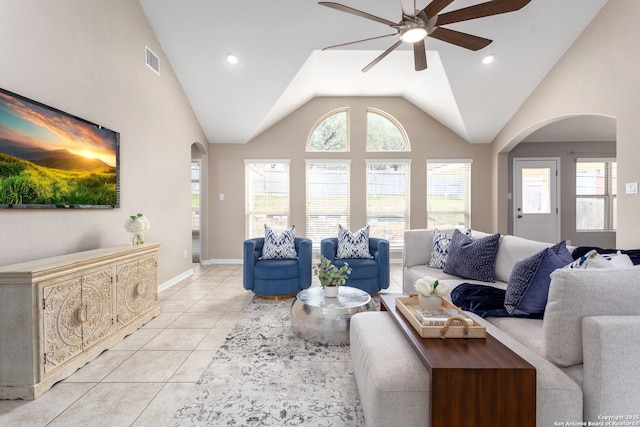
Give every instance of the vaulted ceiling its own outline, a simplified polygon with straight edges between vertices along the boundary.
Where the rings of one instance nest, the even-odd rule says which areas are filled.
[[[210,143],[246,143],[313,98],[323,96],[401,96],[471,143],[490,143],[549,71],[598,13],[607,0],[533,0],[519,11],[453,24],[446,27],[494,40],[489,46],[474,52],[428,37],[426,41],[428,70],[416,72],[413,65],[413,51],[410,45],[401,46],[366,73],[359,71],[396,41],[393,37],[352,45],[343,49],[321,51],[323,47],[391,33],[386,25],[322,6],[311,0],[244,0],[234,1],[212,0],[139,0],[150,23]],[[400,0],[343,0],[343,4],[395,22],[401,18]],[[443,12],[481,3],[483,0],[455,0]],[[230,52],[238,57],[240,63],[232,65],[225,61]],[[484,66],[481,59],[488,54],[496,56],[493,63]],[[416,0],[416,9],[423,9],[430,0]]]

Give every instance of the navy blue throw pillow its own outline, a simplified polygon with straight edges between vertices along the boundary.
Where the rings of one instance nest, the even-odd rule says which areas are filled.
[[[488,282],[495,282],[495,273],[494,269],[495,259],[499,243],[500,234],[496,234],[475,240],[473,240],[456,229],[452,236],[444,269],[445,273],[452,274],[463,278]]]
[[[544,249],[536,254],[518,261],[511,272],[505,295],[505,308],[511,315],[528,315],[544,313],[548,297],[549,288],[551,279],[550,275],[555,269],[563,267],[571,262],[572,258],[566,247],[566,243],[562,241],[552,247]]]

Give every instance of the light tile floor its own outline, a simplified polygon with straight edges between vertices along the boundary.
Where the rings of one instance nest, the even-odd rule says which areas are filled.
[[[242,288],[242,265],[195,265],[193,275],[159,294],[161,314],[135,332],[63,381],[59,382],[35,401],[13,400],[0,400],[0,426],[13,427],[63,426],[70,427],[169,426],[176,410],[180,407],[252,297],[252,293]],[[400,264],[391,264],[391,284],[387,292],[402,292],[402,270]]]

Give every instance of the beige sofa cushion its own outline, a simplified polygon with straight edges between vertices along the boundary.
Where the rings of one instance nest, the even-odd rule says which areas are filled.
[[[403,265],[407,267],[412,267],[418,265],[428,266],[427,265],[431,257],[431,253],[433,241],[433,230],[423,229],[415,229],[405,231],[404,236]]]
[[[514,266],[518,261],[531,256],[553,245],[553,243],[546,243],[538,242],[510,235],[502,235],[500,241],[495,262],[495,276],[498,281],[509,282],[509,277]]]
[[[423,427],[429,418],[429,373],[390,315],[385,312],[361,312],[352,317],[350,327],[350,347],[353,372],[355,376],[359,394],[368,427],[400,426],[407,427]]]
[[[559,269],[553,272],[543,324],[545,355],[555,364],[565,367],[583,363],[582,326],[582,318],[589,316],[614,315],[640,315],[640,266],[621,269]]]

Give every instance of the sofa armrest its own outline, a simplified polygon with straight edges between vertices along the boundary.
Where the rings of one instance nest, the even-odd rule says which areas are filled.
[[[307,238],[295,238],[295,241],[298,258],[299,268],[299,285],[300,289],[306,289],[311,285],[312,279],[312,241]]]
[[[584,421],[602,421],[597,417],[605,415],[640,416],[640,393],[638,393],[638,384],[640,384],[640,365],[637,358],[640,353],[640,341],[637,334],[640,329],[640,315],[620,316],[595,316],[585,317],[582,321],[582,332],[584,363],[583,369]],[[624,419],[636,423],[640,423],[640,419]]]
[[[321,255],[326,258],[333,264],[336,258],[337,249],[337,245],[338,239],[336,238],[326,238],[321,240],[321,246],[320,251]]]
[[[390,282],[390,266],[389,243],[386,239],[370,237],[369,240],[369,250],[378,264],[378,275],[379,285],[381,289],[388,289]]]
[[[258,259],[259,258],[264,240],[264,238],[252,238],[244,241],[243,248],[243,287],[248,290],[253,289],[254,277],[254,266]]]

